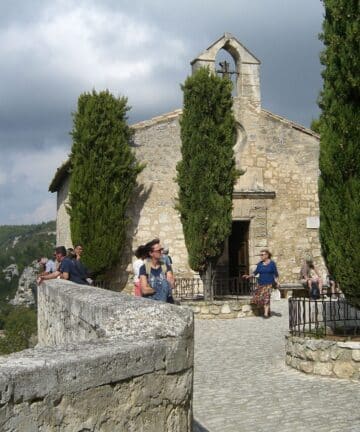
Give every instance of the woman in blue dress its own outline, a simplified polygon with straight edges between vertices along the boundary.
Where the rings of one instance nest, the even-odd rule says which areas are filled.
[[[271,291],[274,286],[279,287],[279,282],[278,280],[279,276],[277,268],[275,262],[271,259],[272,255],[268,249],[264,249],[260,251],[260,256],[261,260],[258,264],[252,275],[246,275],[242,276],[248,279],[248,278],[259,275],[257,288],[255,290],[252,298],[250,303],[264,307],[264,318],[270,318],[270,303]]]

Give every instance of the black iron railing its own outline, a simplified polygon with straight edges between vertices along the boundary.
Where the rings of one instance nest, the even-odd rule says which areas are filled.
[[[303,336],[325,336],[329,335],[346,336],[355,336],[360,335],[360,310],[355,308],[347,302],[345,298],[312,300],[308,298],[289,298],[289,330],[292,335]]]
[[[236,299],[242,296],[250,296],[256,284],[256,278],[251,278],[247,280],[240,278],[215,278],[210,281],[209,288],[210,286],[208,300],[213,300],[227,298],[232,298]],[[175,277],[175,286],[173,292],[174,297],[181,299],[195,300],[200,299],[204,299],[204,287],[207,281],[199,278],[187,278]]]

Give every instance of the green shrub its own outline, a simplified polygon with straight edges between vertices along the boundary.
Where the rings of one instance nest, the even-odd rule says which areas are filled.
[[[30,338],[37,333],[37,318],[35,310],[23,307],[15,307],[5,316],[3,315],[4,326],[3,327],[5,331],[5,337],[0,338],[0,354],[7,354],[29,348],[30,344]]]

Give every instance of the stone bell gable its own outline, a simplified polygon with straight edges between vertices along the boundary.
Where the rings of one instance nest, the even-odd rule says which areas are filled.
[[[234,188],[232,232],[226,244],[218,265],[218,273],[226,277],[236,277],[249,272],[259,260],[259,251],[265,247],[271,250],[279,268],[281,282],[297,282],[300,268],[305,255],[312,255],[318,267],[325,273],[325,269],[321,255],[318,231],[319,224],[318,179],[319,136],[309,129],[261,108],[259,68],[261,62],[232,35],[226,33],[191,62],[193,72],[203,66],[208,66],[213,72],[231,75],[234,84],[233,107],[237,130],[237,138],[234,150],[237,167],[244,171]],[[176,274],[189,275],[193,274],[188,265],[188,257],[179,215],[175,208],[178,187],[175,181],[177,163],[181,157],[180,118],[182,113],[181,109],[132,125],[134,136],[132,145],[138,161],[147,163],[138,178],[138,186],[129,214],[133,223],[128,232],[128,240],[122,260],[110,277],[122,287],[128,280],[134,250],[138,245],[160,236],[161,241],[169,247]],[[68,193],[69,161],[57,171],[49,189],[58,194],[57,243],[70,246],[71,242],[68,216],[65,209]],[[220,71],[217,63],[219,50],[225,50],[233,58],[233,65],[222,63]]]
[[[202,53],[195,58],[191,63],[193,73],[201,67],[208,67],[214,74],[219,66],[216,63],[216,58],[220,50],[223,49],[231,55],[235,64],[235,72],[237,76],[235,92],[241,106],[249,105],[259,110],[261,105],[260,84],[260,61],[230,33],[225,33],[222,37],[211,45]]]

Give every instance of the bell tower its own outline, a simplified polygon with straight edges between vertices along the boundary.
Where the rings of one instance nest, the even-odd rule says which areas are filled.
[[[224,33],[224,35],[210,46],[202,53],[195,58],[191,63],[193,73],[198,69],[202,67],[209,67],[214,74],[218,72],[228,76],[232,74],[236,75],[235,84],[236,87],[235,92],[234,103],[238,104],[243,108],[252,108],[260,112],[261,107],[260,84],[259,72],[260,61],[232,35],[229,33]],[[216,66],[216,56],[221,49],[227,51],[233,58],[235,65],[235,71],[230,71],[227,61]]]

